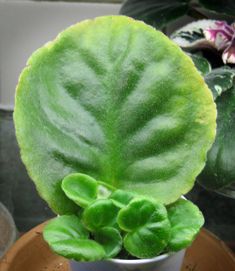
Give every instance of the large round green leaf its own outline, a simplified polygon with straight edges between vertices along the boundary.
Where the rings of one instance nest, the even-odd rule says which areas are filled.
[[[21,76],[18,84],[14,117],[17,137],[21,150],[22,158],[41,195],[49,204],[54,211],[62,214],[76,211],[77,206],[67,198],[61,188],[61,181],[67,175],[74,172],[84,173],[113,187],[131,191],[141,194],[151,196],[164,203],[174,202],[180,195],[190,191],[195,179],[205,164],[206,154],[214,139],[216,114],[212,96],[190,58],[183,53],[180,48],[160,32],[143,23],[124,16],[105,16],[79,23],[62,32],[56,39],[33,54]]]

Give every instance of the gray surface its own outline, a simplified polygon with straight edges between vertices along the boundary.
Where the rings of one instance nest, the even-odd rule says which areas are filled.
[[[10,211],[13,215],[19,231],[26,231],[31,228],[44,221],[53,215],[47,205],[39,196],[32,181],[29,178],[24,166],[21,161],[15,136],[15,132],[12,117],[12,113],[3,111],[0,110],[0,200]]]
[[[35,50],[56,37],[58,33],[73,24],[85,19],[97,17],[97,16],[118,14],[120,8],[120,4],[82,3],[55,2],[48,2],[20,1],[18,0],[7,2],[0,0],[0,85],[0,108],[5,109],[13,109],[15,89],[18,79],[19,74],[25,65],[27,60],[32,53]]]

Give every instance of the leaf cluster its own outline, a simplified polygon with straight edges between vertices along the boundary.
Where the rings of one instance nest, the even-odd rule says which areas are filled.
[[[149,197],[144,197],[127,191],[119,190],[109,187],[87,175],[78,173],[74,173],[65,177],[62,182],[62,188],[67,197],[81,207],[81,211],[77,214],[65,215],[59,216],[48,223],[45,228],[43,234],[44,238],[54,252],[65,257],[79,261],[93,261],[117,257],[121,253],[125,253],[127,257],[148,258],[154,257],[162,253],[172,251],[177,251],[191,244],[204,222],[203,216],[197,207],[192,203],[184,199],[180,199],[171,205],[165,206]]]
[[[212,93],[217,106],[217,132],[215,141],[207,155],[207,162],[205,167],[197,179],[200,184],[210,190],[218,190],[230,185],[234,182],[235,175],[234,162],[234,152],[235,142],[234,138],[235,124],[234,118],[235,110],[235,69],[228,66],[222,66],[211,70],[211,66],[207,59],[197,54],[189,54],[198,70],[204,77],[204,79]]]
[[[207,162],[205,167],[197,179],[200,184],[208,189],[217,191],[231,185],[234,181],[235,177],[234,162],[234,158],[235,158],[233,150],[235,146],[234,134],[235,128],[234,116],[235,112],[235,72],[234,65],[226,66],[222,63],[221,55],[206,39],[203,31],[214,27],[216,20],[200,20],[195,22],[190,23],[174,32],[171,36],[172,40],[177,43],[180,47],[186,51],[190,51],[192,53],[187,53],[192,59],[196,67],[203,77],[213,95],[214,100],[217,106],[217,129],[216,140],[207,155]]]
[[[168,26],[172,22],[186,15],[196,19],[203,19],[207,18],[208,12],[215,15],[218,14],[223,14],[234,20],[235,16],[235,2],[232,0],[227,0],[222,5],[220,0],[201,0],[197,1],[189,0],[150,0],[146,1],[138,0],[126,0],[121,8],[120,13],[143,21],[161,30]]]

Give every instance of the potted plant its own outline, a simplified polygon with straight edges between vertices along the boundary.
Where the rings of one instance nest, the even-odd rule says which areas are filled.
[[[213,143],[215,135],[216,111],[212,95],[190,58],[174,43],[163,34],[142,22],[123,16],[105,16],[84,21],[65,30],[54,40],[35,52],[31,57],[21,75],[17,89],[14,117],[17,138],[21,151],[22,159],[41,196],[59,216],[48,223],[44,230],[44,238],[54,252],[72,260],[74,271],[82,261],[100,261],[107,267],[111,263],[119,268],[149,270],[157,266],[162,271],[175,265],[175,261],[169,266],[165,259],[171,261],[177,255],[182,256],[184,248],[191,244],[204,222],[202,214],[193,203],[181,197],[192,188],[196,177],[204,167],[207,152]]]

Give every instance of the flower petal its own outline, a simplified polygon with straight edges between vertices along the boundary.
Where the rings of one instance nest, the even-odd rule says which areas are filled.
[[[219,50],[223,50],[227,48],[225,47],[228,47],[232,39],[235,32],[235,30],[232,26],[228,25],[225,21],[217,21],[213,24],[215,25],[208,28],[203,31],[206,39],[217,49]]]
[[[225,49],[222,55],[223,62],[226,64],[227,63],[235,64],[235,35],[232,41],[229,46]]]

